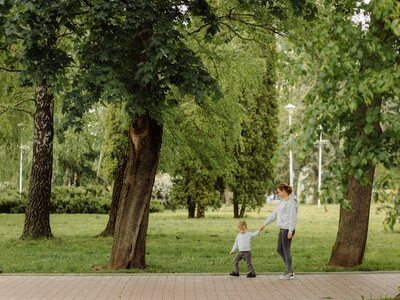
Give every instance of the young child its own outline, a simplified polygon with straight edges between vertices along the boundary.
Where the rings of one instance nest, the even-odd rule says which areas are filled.
[[[249,269],[249,273],[247,275],[248,278],[252,278],[257,277],[251,260],[251,238],[256,236],[261,232],[258,230],[253,233],[247,231],[247,224],[244,220],[238,223],[239,232],[236,237],[235,242],[230,252],[231,255],[234,254],[237,249],[239,249],[239,251],[235,258],[233,263],[234,271],[229,274],[232,276],[239,276],[239,262],[244,258],[247,264]]]

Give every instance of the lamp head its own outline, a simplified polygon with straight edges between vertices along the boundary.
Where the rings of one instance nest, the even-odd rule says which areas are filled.
[[[289,103],[286,107],[285,105],[286,110],[290,113],[297,107]]]
[[[323,128],[321,124],[320,123],[317,127],[317,132],[320,133],[323,131]]]

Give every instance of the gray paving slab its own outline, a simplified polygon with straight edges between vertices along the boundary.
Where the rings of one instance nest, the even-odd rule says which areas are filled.
[[[256,278],[234,277],[224,274],[81,274],[45,275],[37,274],[0,274],[0,300],[84,300],[88,299],[105,300],[121,299],[156,300],[160,299],[193,300],[213,299],[218,300],[255,299],[275,299],[302,300],[325,299],[354,300],[391,299],[400,293],[400,272],[345,272],[341,273],[308,273],[296,274],[295,280],[279,280],[279,274],[259,274]]]

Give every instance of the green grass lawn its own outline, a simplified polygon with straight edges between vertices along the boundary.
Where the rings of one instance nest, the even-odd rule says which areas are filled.
[[[108,215],[51,215],[51,226],[55,239],[34,241],[20,241],[19,237],[22,232],[24,216],[20,214],[0,214],[0,268],[4,273],[33,272],[37,273],[94,272],[111,272],[107,266],[111,251],[112,239],[94,237],[104,229],[108,219]],[[217,212],[208,211],[205,219],[187,219],[185,211],[155,213],[150,215],[146,261],[148,265],[146,272],[197,272],[224,273],[232,271],[232,258],[229,253],[235,238],[238,220],[232,218],[232,207],[224,207]],[[336,237],[339,214],[339,205],[329,205],[327,214],[322,208],[303,204],[299,209],[298,224],[292,246],[293,263],[295,272],[343,271],[326,265]],[[382,223],[384,214],[376,214],[376,205],[371,208],[370,228],[364,262],[361,266],[349,270],[400,270],[400,234],[398,230],[394,233],[385,233]],[[276,252],[277,224],[273,223],[267,227],[261,235],[253,239],[252,244],[253,265],[258,273],[283,271],[283,264]],[[274,209],[274,205],[268,204],[259,212],[249,212],[246,217],[250,231],[256,230],[266,216]],[[247,273],[247,267],[243,261],[240,266],[242,271]],[[143,272],[137,270],[123,272]]]

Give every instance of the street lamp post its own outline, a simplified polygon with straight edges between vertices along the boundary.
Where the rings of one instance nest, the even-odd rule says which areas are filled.
[[[23,123],[20,123],[16,125],[20,128],[20,157],[19,174],[19,193],[21,198],[22,192],[22,175],[23,165],[22,167],[23,161],[23,156],[22,139]]]
[[[23,152],[24,150],[28,150],[30,149],[29,146],[21,144],[20,149],[20,170],[19,187],[19,193],[21,198],[22,196],[22,191],[23,171]]]
[[[21,128],[20,131],[20,156],[19,175],[19,191],[20,197],[22,197],[23,181],[23,151],[25,150],[29,150],[29,146],[25,145],[22,144],[22,139],[23,123],[20,123],[16,125]]]
[[[285,107],[288,112],[289,128],[289,183],[293,188],[293,180],[294,176],[293,167],[293,162],[292,145],[291,126],[292,123],[291,120],[292,113],[295,108],[295,106],[291,104],[289,104]]]
[[[22,192],[22,179],[23,163],[23,149],[21,144],[20,147],[20,165],[19,176],[20,174],[19,179],[19,192],[21,198]]]
[[[317,131],[319,134],[319,141],[315,142],[314,145],[316,145],[318,144],[319,153],[318,154],[318,207],[322,206],[321,205],[320,197],[321,193],[322,179],[322,155],[323,145],[328,143],[329,142],[328,140],[324,140],[322,139],[323,135],[323,129],[321,125],[318,125],[317,130]],[[327,210],[326,205],[326,201],[324,206],[325,210],[326,212]]]
[[[322,176],[322,127],[320,124],[317,129],[319,133],[319,151],[318,170],[318,206],[320,209],[321,204],[320,197],[321,184]]]

